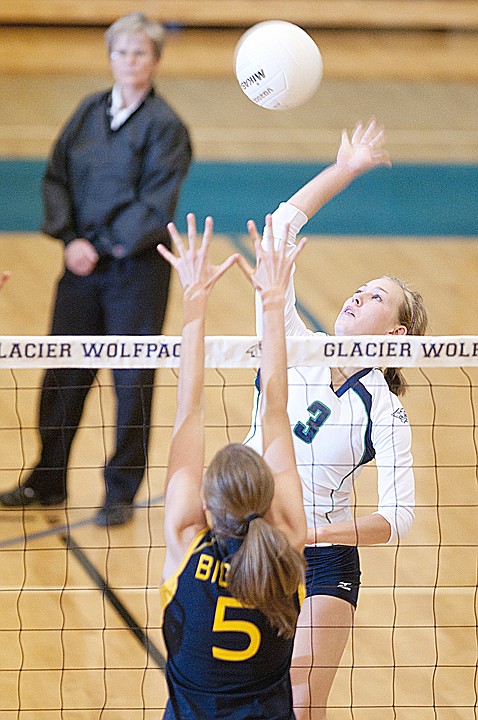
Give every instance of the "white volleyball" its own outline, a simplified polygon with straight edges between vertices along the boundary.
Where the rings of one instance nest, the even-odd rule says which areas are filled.
[[[237,79],[242,90],[252,102],[264,108],[274,110],[285,110],[299,106],[311,98],[318,88],[322,79],[323,63],[320,51],[313,39],[303,29],[292,23],[278,20],[258,23],[244,33],[237,44],[235,51],[235,69]]]

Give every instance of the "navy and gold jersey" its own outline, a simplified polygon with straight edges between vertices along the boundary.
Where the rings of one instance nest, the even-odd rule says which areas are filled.
[[[289,674],[294,639],[281,638],[263,613],[250,607],[245,607],[229,594],[225,580],[228,564],[227,560],[239,546],[236,540],[221,546],[210,530],[205,529],[198,534],[191,544],[177,572],[162,584],[161,595],[164,611],[163,632],[168,654],[166,675],[170,697],[163,720],[211,720],[218,718],[233,720],[267,719],[272,720],[293,720],[292,698]],[[296,604],[299,610],[299,593]]]

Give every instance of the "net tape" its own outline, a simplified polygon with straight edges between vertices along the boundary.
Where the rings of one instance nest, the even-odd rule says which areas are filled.
[[[309,336],[287,337],[288,365],[300,367],[315,366],[344,367],[438,367],[478,366],[478,336],[411,336],[371,335],[339,337],[317,334]],[[181,336],[109,336],[0,336],[0,368],[51,368],[74,367],[109,368],[179,368],[181,349]],[[259,364],[261,352],[261,340],[254,336],[208,336],[205,340],[205,367],[210,368],[255,368]]]

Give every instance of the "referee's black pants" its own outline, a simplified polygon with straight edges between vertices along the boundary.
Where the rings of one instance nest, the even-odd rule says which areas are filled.
[[[51,335],[153,335],[161,333],[167,303],[170,273],[170,267],[154,249],[137,256],[120,259],[102,258],[91,275],[84,277],[75,275],[67,270],[59,280],[51,327]],[[96,374],[96,369],[81,368],[47,369],[42,386],[39,415],[39,430],[41,442],[41,457],[25,484],[33,488],[41,499],[67,494],[67,469],[71,447],[82,416],[85,401]],[[116,446],[113,456],[106,463],[104,472],[106,489],[105,504],[131,503],[140,485],[147,463],[155,369],[115,369],[113,373],[117,405]]]

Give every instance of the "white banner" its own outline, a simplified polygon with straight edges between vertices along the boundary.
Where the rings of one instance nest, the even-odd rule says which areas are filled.
[[[288,366],[373,367],[445,367],[478,366],[478,336],[379,336],[341,337],[316,335],[287,338]],[[98,368],[179,367],[182,338],[174,336],[0,336],[0,368],[42,368],[85,367]],[[208,336],[205,341],[206,355],[205,365],[209,368],[256,368],[260,363],[261,342],[255,336]]]

